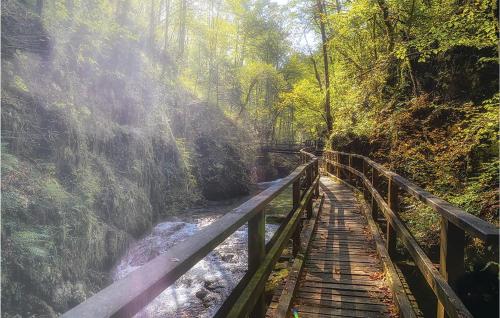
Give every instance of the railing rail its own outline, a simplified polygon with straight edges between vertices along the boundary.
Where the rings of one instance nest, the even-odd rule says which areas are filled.
[[[260,150],[263,152],[274,152],[299,153],[302,148],[304,148],[304,143],[265,143],[260,145]]]
[[[236,291],[241,294],[231,297],[237,299],[227,315],[229,317],[238,317],[251,311],[255,317],[265,317],[265,307],[263,292],[265,283],[274,265],[292,234],[295,240],[300,236],[296,235],[302,212],[306,211],[309,218],[312,213],[312,198],[319,193],[319,181],[318,158],[301,149],[303,164],[296,168],[290,175],[253,197],[218,220],[144,265],[123,279],[112,284],[61,316],[63,317],[131,317],[139,311],[239,228],[248,221],[248,228],[248,271],[251,277],[243,291]],[[293,207],[287,217],[289,221],[281,226],[275,234],[266,253],[265,238],[265,221],[264,208],[290,185],[293,185]]]
[[[396,246],[396,239],[400,238],[402,242],[412,257],[423,276],[435,294],[438,300],[437,317],[444,317],[445,313],[450,317],[473,317],[453,290],[458,279],[465,271],[464,260],[465,238],[466,233],[482,240],[488,244],[498,246],[499,230],[493,225],[468,213],[433,195],[397,174],[388,170],[365,156],[335,151],[324,151],[324,166],[327,173],[345,181],[350,184],[354,184],[356,178],[360,180],[364,193],[368,192],[369,197],[371,197],[371,210],[377,220],[377,208],[381,210],[386,220],[386,243],[389,254],[393,254]],[[433,209],[441,215],[440,251],[440,270],[438,271],[406,227],[398,214],[398,200],[403,191],[414,197]],[[387,202],[378,190],[385,176],[387,187]]]

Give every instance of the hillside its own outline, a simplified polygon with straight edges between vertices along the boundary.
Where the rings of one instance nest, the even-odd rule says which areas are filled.
[[[241,143],[250,135],[238,127],[215,106],[197,99],[171,76],[162,75],[153,64],[158,62],[147,56],[136,25],[121,25],[119,21],[104,29],[90,22],[95,15],[109,23],[113,17],[107,12],[81,11],[76,24],[67,19],[41,20],[27,5],[14,1],[2,1],[2,296],[3,314],[50,315],[67,310],[110,282],[106,272],[113,265],[132,239],[141,237],[159,220],[201,201],[223,199],[248,193],[251,149],[242,150]],[[23,36],[30,36],[28,43]]]

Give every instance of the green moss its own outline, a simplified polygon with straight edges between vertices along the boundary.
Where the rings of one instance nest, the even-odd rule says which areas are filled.
[[[277,265],[269,277],[268,281],[266,282],[265,291],[265,296],[270,297],[283,281],[288,277],[289,273],[288,269],[287,268],[279,265],[281,263],[277,263]]]
[[[267,207],[266,205],[265,211],[266,215],[279,216],[285,216],[291,211],[293,203],[292,200],[292,186],[289,186],[281,193],[275,198],[271,202]]]

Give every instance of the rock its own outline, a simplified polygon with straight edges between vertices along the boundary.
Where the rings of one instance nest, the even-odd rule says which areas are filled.
[[[202,289],[198,290],[195,294],[195,296],[199,299],[203,301],[207,296],[208,295],[208,291],[205,289]]]
[[[203,288],[203,289],[198,290],[195,295],[201,301],[202,305],[206,308],[210,307],[216,304],[221,300],[219,295],[215,293],[212,293],[207,290]]]
[[[207,308],[211,307],[219,302],[220,298],[221,297],[217,294],[211,293],[212,294],[208,294],[202,301],[204,307]]]
[[[187,287],[191,287],[193,282],[194,281],[190,278],[186,278],[182,280],[183,284]]]
[[[234,258],[235,255],[233,254],[225,254],[227,255],[222,255],[221,257],[222,261],[227,262],[231,262]]]
[[[226,287],[224,283],[220,281],[216,280],[205,280],[204,285],[205,288],[210,291],[214,291],[219,289],[223,289]]]

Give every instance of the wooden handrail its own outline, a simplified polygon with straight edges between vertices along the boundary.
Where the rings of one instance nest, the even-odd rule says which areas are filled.
[[[327,173],[343,180],[340,170],[349,172],[349,182],[353,182],[350,175],[354,175],[360,179],[363,185],[363,189],[368,191],[372,200],[372,211],[376,220],[377,207],[382,211],[387,222],[386,241],[389,253],[395,248],[396,237],[399,237],[414,260],[418,268],[438,299],[438,317],[444,317],[446,312],[449,317],[473,317],[453,290],[458,277],[464,273],[464,256],[465,232],[482,239],[489,244],[498,244],[498,229],[491,224],[474,216],[469,214],[445,201],[436,197],[395,173],[388,170],[366,157],[359,155],[327,150],[324,154]],[[432,262],[419,245],[400,218],[397,212],[400,190],[404,191],[431,207],[441,215],[440,272],[435,268]],[[386,177],[388,185],[387,192],[388,202],[385,202],[375,185],[380,177]],[[354,167],[352,158],[362,159],[362,172]],[[341,163],[341,156],[349,156],[349,166]],[[371,167],[371,180],[367,178],[368,167]]]
[[[311,155],[308,161],[299,166],[289,175],[223,216],[218,220],[191,236],[186,240],[175,245],[165,253],[155,258],[139,268],[121,280],[117,281],[62,315],[62,317],[86,317],[90,318],[109,317],[131,317],[150,302],[245,223],[249,221],[249,271],[254,271],[251,281],[255,283],[256,276],[260,277],[251,292],[253,296],[263,293],[262,280],[269,275],[269,269],[279,256],[284,246],[296,228],[299,217],[303,210],[308,208],[312,199],[312,193],[316,192],[319,182],[318,162],[317,158]],[[315,178],[305,185],[303,196],[293,196],[293,209],[289,212],[292,217],[284,229],[275,234],[277,237],[266,255],[264,235],[265,216],[263,212],[264,208],[286,188],[293,183],[295,189],[299,187],[306,174],[310,174]],[[263,306],[262,296],[249,299],[243,304],[245,310],[257,310],[258,315],[262,316],[262,308],[253,308]],[[245,293],[249,292],[247,287]]]
[[[388,170],[381,165],[364,156],[361,155],[335,151],[326,151],[326,153],[336,154],[345,156],[349,156],[363,160],[366,164],[376,170],[379,176],[383,176],[393,181],[396,185],[409,194],[433,209],[448,220],[469,234],[484,241],[488,244],[498,244],[499,236],[499,229],[492,224],[481,219],[455,206],[444,200],[437,197],[396,173]]]

